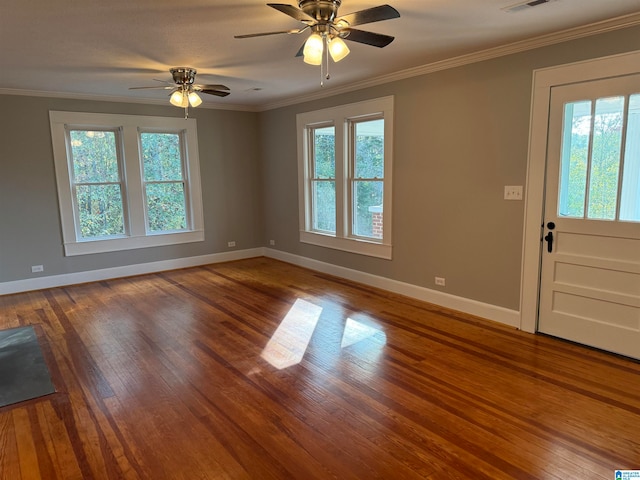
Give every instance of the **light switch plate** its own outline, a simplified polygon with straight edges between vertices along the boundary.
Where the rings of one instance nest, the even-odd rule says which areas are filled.
[[[523,196],[523,186],[504,186],[504,200],[522,200]]]

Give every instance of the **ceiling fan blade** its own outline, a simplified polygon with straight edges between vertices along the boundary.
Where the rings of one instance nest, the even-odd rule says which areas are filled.
[[[296,57],[302,57],[304,53],[304,49],[306,42],[305,40],[305,43],[303,43],[298,51],[295,56]]]
[[[301,29],[296,29],[280,31],[268,32],[249,34],[239,35],[235,35],[234,38],[238,39],[264,36],[280,34],[298,34],[307,29],[308,26]]]
[[[224,85],[218,84],[205,84],[207,85],[199,84],[195,84],[197,85],[192,85],[193,89],[198,90],[196,91],[213,90],[219,90],[228,91],[231,89],[230,88]]]
[[[386,46],[394,40],[394,37],[386,35],[355,29],[347,28],[340,31],[343,32],[348,32],[348,36],[342,37],[346,40],[369,45],[381,48]]]
[[[130,90],[141,89],[171,89],[175,87],[173,86],[142,86],[140,87],[129,87]]]
[[[394,8],[386,4],[380,6],[367,9],[342,16],[336,19],[334,23],[338,24],[342,21],[346,22],[351,26],[366,24],[400,17],[400,13]]]
[[[203,90],[199,90],[199,92],[213,95],[221,97],[226,97],[232,92],[228,91],[224,91],[213,89],[201,89]]]
[[[304,23],[314,24],[316,21],[315,19],[300,9],[291,5],[285,4],[272,3],[268,3],[267,5],[295,19]]]

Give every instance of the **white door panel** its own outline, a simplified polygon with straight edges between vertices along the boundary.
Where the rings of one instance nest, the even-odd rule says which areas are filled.
[[[545,244],[543,250],[538,331],[635,358],[640,358],[640,74],[614,78],[552,88],[550,108],[544,227]]]

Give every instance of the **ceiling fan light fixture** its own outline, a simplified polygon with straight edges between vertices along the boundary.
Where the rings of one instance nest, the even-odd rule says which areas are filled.
[[[202,104],[202,100],[198,94],[193,91],[188,94],[188,101],[191,106],[192,107],[196,107]]]
[[[188,104],[188,97],[184,95],[183,91],[181,90],[177,90],[171,95],[170,99],[170,103],[175,106],[177,107],[184,108],[189,105]]]
[[[387,4],[358,11],[341,17],[337,12],[343,0],[298,0],[298,8],[292,5],[277,3],[267,3],[268,6],[302,23],[303,27],[297,29],[240,35],[236,35],[235,38],[248,38],[279,34],[299,34],[310,29],[311,34],[304,43],[303,48],[296,53],[296,57],[303,56],[304,63],[320,66],[320,86],[324,86],[324,80],[330,80],[329,72],[331,60],[338,62],[347,56],[350,52],[343,39],[380,48],[387,46],[395,39],[391,36],[358,29],[352,27],[401,17],[400,13],[394,8]],[[533,4],[558,0],[523,0]]]
[[[317,66],[321,65],[322,63],[322,52],[317,53],[309,54],[308,54],[304,56],[304,62],[310,65]]]
[[[309,37],[305,43],[303,51],[304,58],[304,62],[313,65],[321,65],[323,56],[324,46],[324,40],[322,36],[317,33],[312,33]]]
[[[194,83],[195,79],[196,70],[188,67],[176,67],[169,70],[173,77],[173,82],[166,82],[162,80],[156,80],[164,84],[160,86],[130,87],[130,89],[155,89],[172,90],[169,94],[169,100],[171,105],[184,109],[185,119],[187,119],[189,106],[193,107],[197,107],[203,103],[199,93],[209,94],[224,98],[230,94],[230,90],[227,86],[218,84],[198,84]]]
[[[336,36],[330,40],[328,46],[329,52],[334,62],[338,62],[346,57],[350,52],[348,47],[345,42],[341,38]]]

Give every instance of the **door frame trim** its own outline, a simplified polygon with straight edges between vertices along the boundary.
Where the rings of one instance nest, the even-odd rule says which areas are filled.
[[[551,91],[552,87],[631,74],[640,73],[640,50],[622,54],[541,69],[534,70],[533,75],[529,140],[525,197],[525,212],[523,237],[522,270],[520,298],[520,329],[532,333],[537,332],[540,283],[542,244],[541,240],[544,205],[548,125]]]

